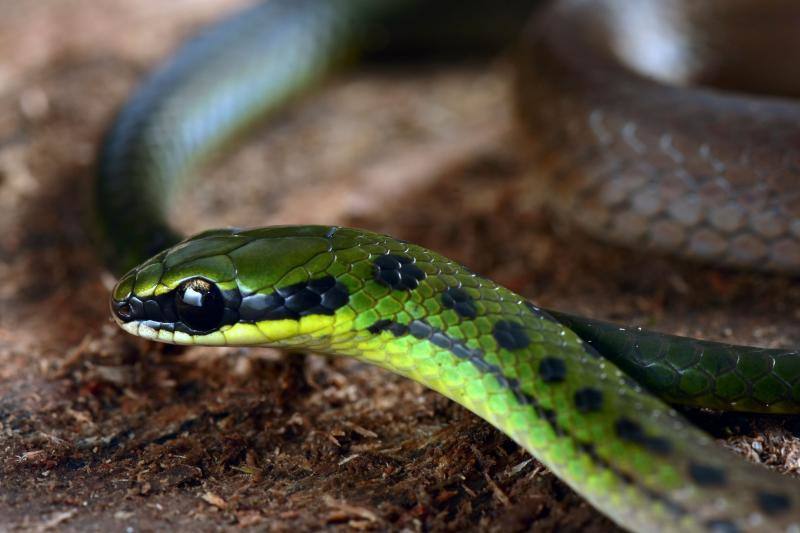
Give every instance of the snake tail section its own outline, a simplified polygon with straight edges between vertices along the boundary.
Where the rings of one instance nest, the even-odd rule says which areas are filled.
[[[302,349],[369,362],[417,381],[465,406],[517,441],[598,508],[625,527],[642,531],[740,531],[758,525],[766,530],[786,529],[796,521],[798,500],[793,481],[746,462],[724,450],[646,389],[632,385],[628,376],[562,323],[516,294],[427,249],[370,232],[337,227],[289,226],[247,230],[219,230],[203,233],[161,253],[122,277],[113,292],[112,307],[119,325],[132,334],[164,342],[193,345],[252,345]]]

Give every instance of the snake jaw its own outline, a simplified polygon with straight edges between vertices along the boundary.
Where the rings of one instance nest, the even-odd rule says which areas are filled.
[[[135,322],[123,323],[117,320],[117,322],[123,330],[131,334],[136,335],[140,335],[139,322]]]
[[[157,340],[159,336],[159,331],[145,324],[136,322],[138,323],[130,323],[135,324],[137,333],[139,336],[150,340]]]

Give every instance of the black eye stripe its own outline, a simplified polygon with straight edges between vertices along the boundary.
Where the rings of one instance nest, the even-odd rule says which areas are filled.
[[[332,315],[335,311],[349,302],[349,292],[346,286],[338,282],[331,275],[325,277],[295,284],[280,288],[269,294],[256,293],[243,298],[239,310],[240,320],[247,322],[256,322],[264,320],[292,319],[296,320],[304,316],[316,314],[323,315]]]
[[[203,334],[219,328],[223,325],[236,323],[239,319],[238,310],[241,303],[241,295],[237,289],[221,291],[216,284],[203,278],[192,278],[183,282],[175,289],[163,294],[147,297],[139,297],[132,295],[125,300],[113,302],[112,307],[115,314],[123,323],[137,321],[156,330],[177,331],[189,334]],[[182,289],[193,286],[189,299],[194,298],[197,303],[201,303],[201,294],[196,289],[201,286],[197,284],[201,284],[214,294],[213,298],[220,303],[201,308],[186,311],[187,302],[183,302],[183,315],[178,314],[178,300]]]
[[[132,295],[125,300],[112,302],[112,310],[122,323],[138,321],[156,330],[178,331],[190,334],[203,334],[239,322],[253,323],[264,320],[296,319],[313,314],[330,315],[348,303],[350,296],[347,287],[331,276],[324,277],[282,287],[268,294],[254,293],[243,298],[238,289],[221,290],[212,282],[203,278],[194,278],[184,281],[176,289],[161,295],[143,298]],[[196,289],[201,284],[210,290],[219,291],[222,303],[221,310],[217,304],[202,311],[192,308],[192,302],[199,303],[201,295]],[[187,296],[181,289],[193,287]],[[185,296],[186,300],[179,304],[180,298]]]
[[[162,322],[164,321],[164,314],[161,307],[157,301],[153,300],[146,300],[143,305],[144,313],[147,319]]]

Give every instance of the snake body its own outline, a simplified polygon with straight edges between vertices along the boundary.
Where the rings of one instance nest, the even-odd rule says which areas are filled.
[[[558,2],[534,21],[520,47],[517,90],[522,129],[528,133],[534,166],[552,185],[552,206],[586,231],[606,240],[638,247],[647,246],[672,253],[727,265],[800,272],[800,106],[787,96],[800,94],[800,73],[792,61],[793,53],[782,54],[775,51],[798,49],[797,25],[800,20],[800,7],[790,1],[708,0],[646,0],[632,4],[623,0]],[[744,91],[768,91],[776,96],[755,96]]]
[[[663,401],[717,408],[790,413],[800,408],[800,356],[794,352],[731,346],[618,327],[539,308],[518,295],[427,249],[367,231],[328,226],[291,226],[244,230],[211,230],[182,241],[166,222],[172,200],[190,170],[258,118],[267,115],[363,49],[380,52],[386,45],[456,47],[455,34],[486,43],[496,42],[487,25],[453,22],[440,32],[442,17],[453,17],[452,5],[398,0],[270,0],[218,24],[191,41],[142,86],[120,113],[106,138],[99,163],[98,210],[112,267],[125,271],[111,294],[112,315],[125,331],[149,339],[176,344],[292,347],[369,362],[416,380],[460,403],[506,433],[617,523],[634,531],[800,531],[800,499],[794,482],[732,456]],[[709,89],[678,88],[653,81],[624,63],[610,43],[624,14],[619,1],[562,0],[545,9],[524,34],[518,78],[521,122],[526,133],[546,129],[532,140],[537,167],[553,173],[555,207],[577,216],[578,223],[612,240],[651,245],[683,254],[792,270],[799,264],[787,250],[795,245],[791,192],[773,172],[797,152],[783,136],[792,126],[782,113],[797,112],[787,100],[747,99]],[[701,20],[714,10],[678,9],[683,3],[651,0],[624,16],[678,13]],[[474,0],[457,4],[467,22],[498,8]],[[422,9],[435,9],[413,30],[394,22]],[[741,176],[755,167],[770,175],[749,189]],[[512,23],[526,6],[522,2],[507,4]],[[709,182],[732,194],[706,194]],[[755,145],[737,137],[761,132]],[[723,119],[741,130],[720,128]]]

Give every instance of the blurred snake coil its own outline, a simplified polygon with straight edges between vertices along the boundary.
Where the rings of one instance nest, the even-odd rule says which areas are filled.
[[[800,411],[800,355],[794,351],[735,346],[634,330],[539,308],[516,294],[425,248],[367,231],[337,227],[303,226],[212,230],[184,240],[167,223],[174,199],[198,165],[237,135],[354,60],[479,54],[512,45],[520,136],[526,139],[534,170],[551,185],[551,209],[601,239],[732,266],[800,273],[800,106],[789,97],[800,94],[800,65],[796,54],[774,51],[800,48],[800,4],[787,0],[560,0],[544,4],[524,2],[385,0],[270,0],[227,18],[190,40],[137,90],[116,118],[101,149],[96,203],[110,266],[122,275],[110,298],[114,319],[129,333],[153,340],[186,345],[278,346],[356,358],[409,377],[455,400],[511,437],[612,520],[631,531],[800,531],[800,482],[753,465],[724,450],[668,406],[667,402],[727,410],[785,413]]]

